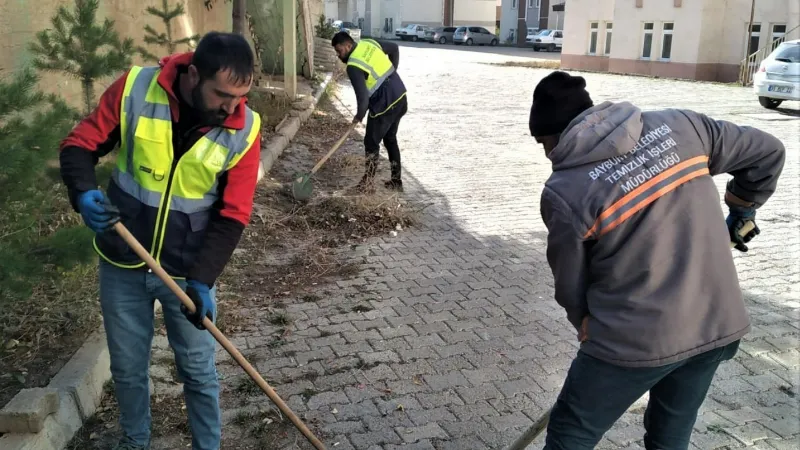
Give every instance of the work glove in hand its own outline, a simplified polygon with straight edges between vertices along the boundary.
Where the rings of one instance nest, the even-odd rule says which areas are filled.
[[[209,286],[196,280],[188,280],[186,292],[195,305],[195,312],[191,313],[182,303],[181,310],[188,320],[200,330],[206,329],[202,324],[203,318],[206,317],[213,321],[213,312],[215,309],[215,302],[211,295]]]
[[[78,208],[85,224],[96,233],[101,233],[111,228],[115,223],[119,221],[119,211],[107,198],[100,190],[91,190],[83,193],[78,197]]]
[[[742,252],[747,252],[748,248],[745,244],[751,241],[760,231],[755,222],[755,217],[756,213],[755,208],[729,205],[729,214],[726,219],[726,223],[728,228],[731,242],[736,244],[734,248]],[[740,234],[743,228],[749,222],[753,222],[754,228],[743,236]]]

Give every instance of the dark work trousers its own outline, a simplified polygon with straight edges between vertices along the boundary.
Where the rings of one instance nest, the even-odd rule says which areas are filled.
[[[368,118],[364,140],[366,159],[366,171],[365,176],[370,178],[374,177],[378,163],[381,140],[386,147],[391,169],[391,180],[396,181],[401,181],[401,160],[400,151],[397,140],[397,133],[401,118],[405,115],[408,109],[407,99],[404,97],[388,111],[381,115]]]
[[[697,413],[705,398],[715,373],[720,363],[733,358],[738,349],[739,340],[726,346],[711,350],[679,362],[659,367],[633,368],[616,366],[587,355],[580,351],[572,363],[565,382],[551,413],[544,450],[593,450],[603,436],[626,410],[645,393],[649,391],[650,397],[644,416],[645,448],[649,450],[685,450],[689,447],[691,433],[697,417]]]

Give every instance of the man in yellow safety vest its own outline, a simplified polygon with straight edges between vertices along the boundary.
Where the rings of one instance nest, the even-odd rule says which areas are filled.
[[[364,140],[366,158],[365,173],[357,187],[362,191],[371,192],[374,188],[373,182],[378,162],[380,144],[382,140],[388,152],[391,170],[391,178],[384,183],[388,189],[403,190],[400,151],[397,140],[397,133],[400,121],[408,110],[406,89],[397,71],[399,63],[399,48],[395,43],[384,41],[380,42],[370,39],[361,39],[357,44],[347,32],[341,31],[333,37],[332,44],[339,57],[347,66],[347,73],[355,92],[358,104],[358,109],[353,121],[360,124],[364,117],[369,112]]]
[[[62,143],[60,154],[61,172],[75,210],[96,234],[93,245],[100,258],[99,275],[101,304],[123,437],[116,448],[120,450],[148,449],[150,444],[150,423],[148,366],[154,329],[153,305],[156,298],[160,300],[170,345],[174,352],[178,375],[183,385],[194,450],[219,450],[220,442],[219,386],[215,366],[215,342],[211,334],[202,329],[202,318],[216,318],[215,282],[231,256],[250,217],[260,160],[260,116],[246,106],[245,96],[249,92],[253,75],[253,54],[245,38],[235,34],[211,32],[205,35],[194,52],[164,57],[156,67],[132,67],[104,92],[96,109],[73,129]],[[119,219],[194,301],[197,312],[189,315],[174,294],[145,265],[112,228]],[[119,152],[106,195],[98,189],[94,168],[99,158],[118,146]]]

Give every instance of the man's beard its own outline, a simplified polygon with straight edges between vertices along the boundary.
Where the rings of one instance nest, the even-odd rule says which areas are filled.
[[[209,125],[221,125],[229,115],[224,110],[220,109],[214,110],[207,107],[203,98],[201,90],[202,82],[200,82],[193,88],[191,92],[193,109],[195,109],[200,118],[202,123]]]

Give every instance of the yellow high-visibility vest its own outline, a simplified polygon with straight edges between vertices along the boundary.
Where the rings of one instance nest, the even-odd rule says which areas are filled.
[[[369,94],[371,97],[386,80],[391,75],[396,71],[391,61],[379,44],[379,43],[371,39],[362,39],[357,44],[348,59],[347,65],[357,67],[368,74],[366,82]]]
[[[123,92],[120,113],[120,148],[107,195],[112,203],[120,209],[121,221],[150,253],[172,276],[183,277],[194,262],[194,257],[202,244],[212,206],[219,200],[218,180],[224,172],[236,166],[251,147],[261,129],[261,117],[245,105],[245,125],[241,131],[214,126],[176,161],[173,146],[173,125],[167,92],[158,83],[159,67],[133,67],[129,72]],[[138,268],[146,264],[133,253],[115,232],[105,232],[95,236],[94,246],[99,255],[110,263],[123,268]]]

